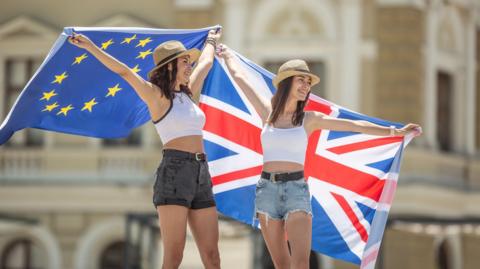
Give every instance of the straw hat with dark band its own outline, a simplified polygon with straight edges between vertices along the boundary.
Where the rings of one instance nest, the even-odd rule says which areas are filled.
[[[275,77],[272,82],[275,88],[278,88],[278,84],[283,80],[290,77],[297,75],[303,75],[311,77],[311,87],[320,82],[320,78],[312,73],[310,71],[305,61],[298,59],[293,59],[295,60],[290,60],[281,65]]]
[[[186,55],[190,56],[190,60],[192,63],[197,61],[200,55],[200,51],[195,48],[188,50],[185,47],[180,41],[173,40],[171,41],[167,41],[161,44],[156,47],[153,53],[153,57],[155,66],[148,74],[149,79],[153,72],[164,65],[171,61],[175,59]]]

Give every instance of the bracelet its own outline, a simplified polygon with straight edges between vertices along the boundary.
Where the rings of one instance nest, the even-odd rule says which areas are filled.
[[[216,48],[217,43],[215,39],[211,38],[207,38],[205,42],[210,44],[214,47]]]
[[[390,136],[394,136],[395,134],[395,129],[396,129],[394,125],[392,125],[388,128],[390,128]]]

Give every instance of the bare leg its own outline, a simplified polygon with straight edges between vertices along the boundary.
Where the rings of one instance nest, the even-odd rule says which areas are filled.
[[[180,265],[182,260],[186,237],[186,229],[188,208],[176,205],[163,205],[161,206],[157,206],[157,211],[159,218],[159,222],[161,233],[164,252],[162,269],[177,269]]]
[[[276,269],[290,269],[290,256],[287,243],[285,237],[284,220],[277,220],[269,219],[267,224],[267,218],[264,214],[258,213],[261,226],[261,231],[274,264]]]
[[[304,212],[295,212],[288,215],[286,222],[286,227],[289,241],[291,249],[291,269],[309,269],[309,260],[311,248],[311,242],[312,220],[311,216]]]
[[[220,268],[220,259],[218,247],[219,234],[218,223],[218,217],[216,207],[211,207],[207,208],[194,210],[190,208],[188,215],[188,222],[200,254],[204,267],[208,269],[216,269]]]

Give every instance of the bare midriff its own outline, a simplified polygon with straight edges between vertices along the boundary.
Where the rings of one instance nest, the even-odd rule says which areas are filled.
[[[203,141],[203,136],[199,135],[193,135],[189,136],[185,136],[173,139],[166,143],[163,147],[163,149],[173,149],[187,152],[196,153],[202,153],[204,152]]]
[[[264,163],[263,167],[263,171],[271,173],[280,173],[291,172],[302,171],[304,170],[304,166],[298,163],[291,162],[285,161],[270,161],[272,162],[268,162]]]

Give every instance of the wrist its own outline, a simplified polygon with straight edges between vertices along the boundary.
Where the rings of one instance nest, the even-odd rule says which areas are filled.
[[[234,55],[230,53],[227,53],[223,55],[223,58],[226,60],[230,60],[234,58]]]
[[[217,43],[216,39],[212,38],[213,37],[208,37],[205,42],[207,46],[208,44],[212,45],[215,49],[217,45]]]
[[[397,129],[396,128],[394,125],[390,125],[392,126],[389,126],[389,136],[395,136],[396,134]]]

